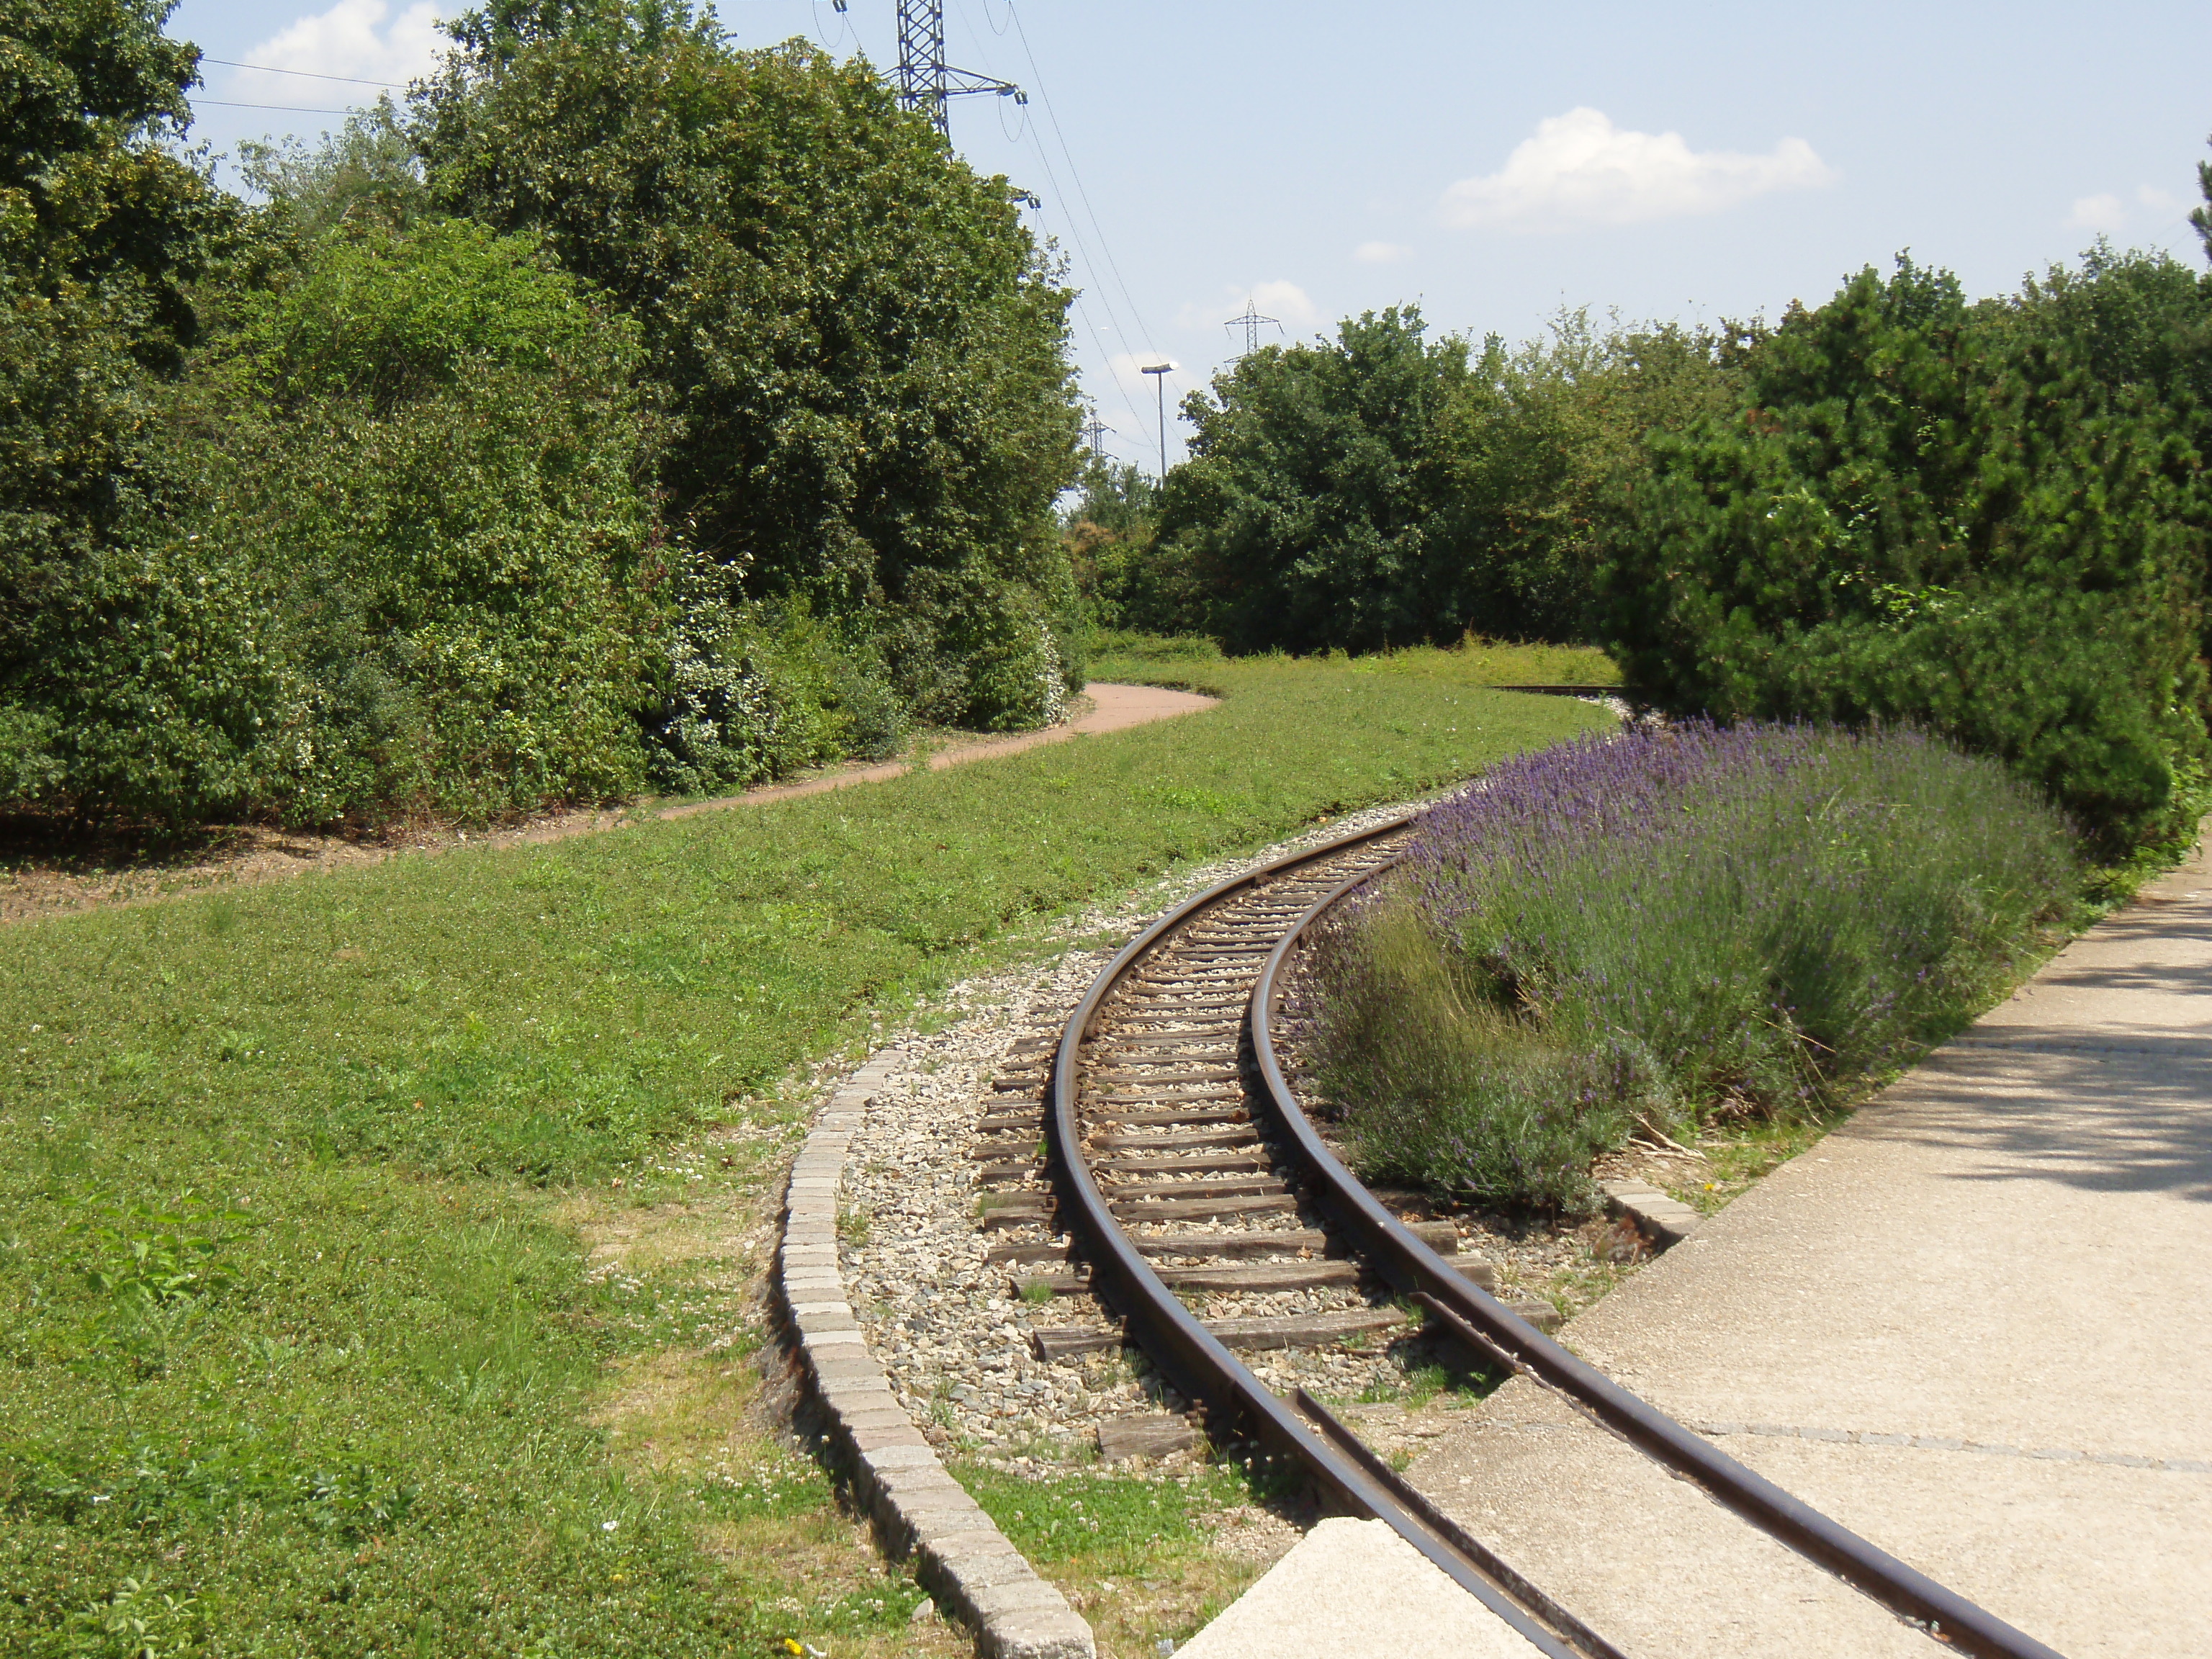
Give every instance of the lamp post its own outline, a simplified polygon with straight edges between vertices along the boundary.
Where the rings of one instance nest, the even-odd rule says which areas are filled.
[[[1164,376],[1178,368],[1180,364],[1170,359],[1156,364],[1140,366],[1140,373],[1155,377],[1159,411],[1159,443],[1161,466],[1160,477],[1164,480],[1167,470],[1164,413]]]

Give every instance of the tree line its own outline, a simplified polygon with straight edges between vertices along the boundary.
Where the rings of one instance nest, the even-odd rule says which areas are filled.
[[[486,817],[567,799],[737,786],[822,759],[893,751],[915,721],[1006,728],[1048,721],[1079,681],[1078,599],[1053,505],[1074,473],[1079,416],[1066,346],[1066,291],[999,179],[977,176],[868,71],[802,45],[738,52],[689,0],[497,0],[459,19],[438,72],[313,147],[244,147],[245,196],[218,187],[208,154],[185,148],[199,53],[163,33],[169,0],[0,0],[10,72],[0,91],[0,809],[67,821],[372,823],[414,811]]]
[[[2206,804],[2208,556],[2212,554],[2212,277],[2163,255],[2100,246],[2005,297],[1970,301],[1954,276],[1900,256],[1892,271],[1862,270],[1821,306],[1791,305],[1776,324],[1605,327],[1575,312],[1529,346],[1432,334],[1413,307],[1347,319],[1332,338],[1254,351],[1186,401],[1191,458],[1160,479],[1093,462],[1065,532],[1088,604],[1108,625],[1214,636],[1230,651],[1368,651],[1484,635],[1601,644],[1620,662],[1630,697],[1674,714],[1917,726],[2013,763],[2112,850],[2185,830]],[[2212,205],[2193,216],[2212,252]]]

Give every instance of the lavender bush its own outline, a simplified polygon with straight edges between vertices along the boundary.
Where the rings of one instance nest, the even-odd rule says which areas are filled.
[[[1717,1113],[1771,1112],[1832,1099],[1869,1073],[1902,1061],[1973,1013],[2075,890],[2075,838],[2063,817],[1999,766],[1916,732],[1694,723],[1563,745],[1512,762],[1424,818],[1413,853],[1396,879],[1325,932],[1316,957],[1322,1008],[1315,1041],[1318,1076],[1369,1174],[1492,1197],[1573,1206],[1586,1195],[1590,1160],[1642,1121],[1675,1133]]]

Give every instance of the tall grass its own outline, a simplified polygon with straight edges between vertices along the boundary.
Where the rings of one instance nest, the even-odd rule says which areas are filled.
[[[1504,764],[1484,784],[1426,814],[1407,865],[1394,882],[1322,935],[1317,962],[1322,1010],[1316,1039],[1320,1077],[1370,1172],[1488,1196],[1571,1205],[1586,1192],[1589,1162],[1638,1121],[1676,1130],[1720,1113],[1765,1113],[1828,1100],[1956,1027],[1997,988],[2076,887],[2076,840],[2064,818],[2001,767],[1913,732],[1695,724],[1566,744]]]

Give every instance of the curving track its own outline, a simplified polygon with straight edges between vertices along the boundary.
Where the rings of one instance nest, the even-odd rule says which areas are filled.
[[[2057,1654],[1820,1516],[1584,1364],[1483,1289],[1483,1268],[1452,1260],[1455,1236],[1448,1225],[1411,1227],[1387,1212],[1337,1161],[1304,1117],[1274,1053],[1271,1023],[1297,936],[1328,904],[1395,861],[1409,837],[1411,818],[1401,818],[1224,882],[1164,915],[1115,957],[1070,1017],[1053,1052],[1043,1123],[1057,1204],[1027,1201],[1072,1237],[1075,1271],[1048,1272],[1028,1281],[1036,1291],[1093,1291],[1127,1318],[1126,1332],[1179,1387],[1206,1404],[1218,1439],[1249,1435],[1273,1455],[1294,1456],[1340,1506],[1379,1517],[1547,1655],[1610,1659],[1618,1650],[1408,1486],[1301,1388],[1281,1398],[1237,1358],[1237,1349],[1324,1345],[1406,1323],[1407,1299],[1486,1363],[1528,1374],[1753,1524],[1958,1650],[1998,1659],[2057,1659]],[[1035,1141],[1035,1119],[1016,1116],[998,1126]],[[1056,1258],[1058,1248],[1009,1255]]]

